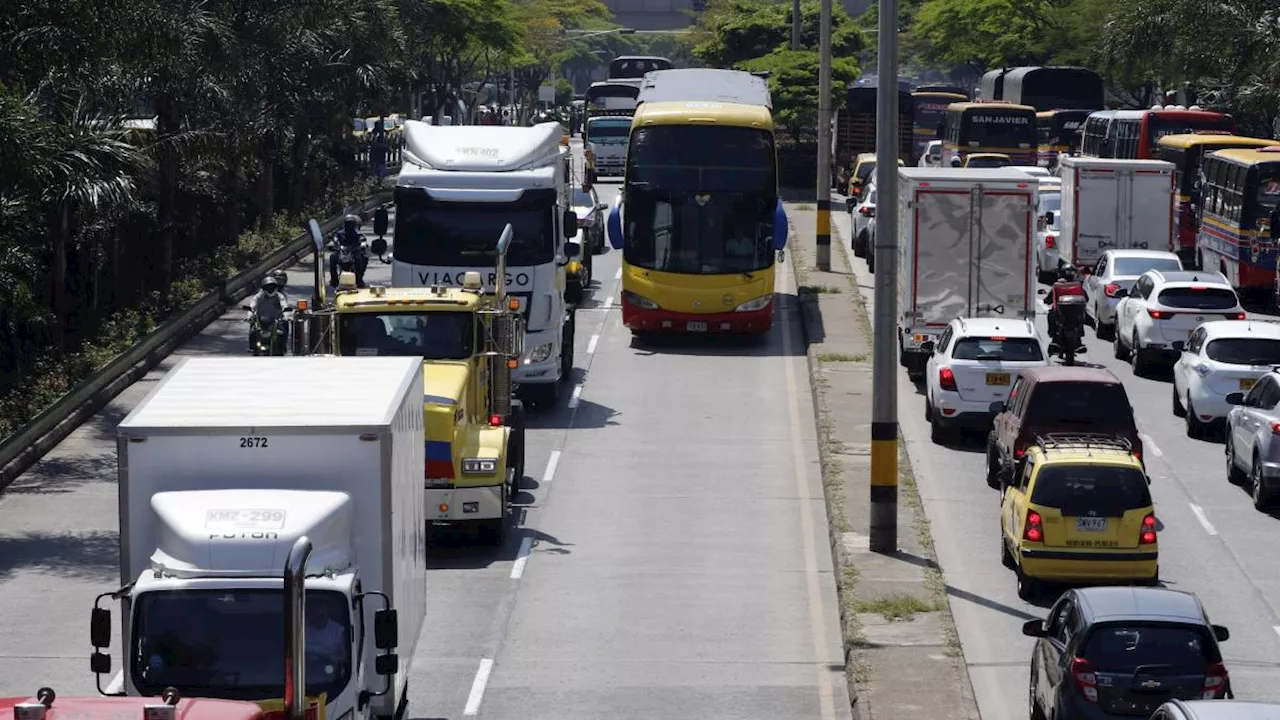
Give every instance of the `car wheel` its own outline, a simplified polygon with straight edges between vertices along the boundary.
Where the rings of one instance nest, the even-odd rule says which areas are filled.
[[[1112,333],[1113,351],[1114,357],[1119,360],[1124,361],[1129,359],[1129,352],[1124,346],[1119,334],[1114,332]]]
[[[925,418],[924,418],[926,422],[931,422],[932,420],[933,411],[932,404],[928,398],[926,398],[925,413]]]
[[[1115,334],[1115,328],[1114,324],[1104,324],[1098,321],[1095,321],[1095,336],[1099,339],[1104,340],[1110,340],[1114,338]]]
[[[1226,428],[1224,449],[1226,461],[1227,477],[1229,483],[1235,485],[1240,484],[1244,479],[1245,475],[1238,467],[1235,462],[1235,456],[1232,432],[1229,423]]]
[[[1137,336],[1135,331],[1131,341],[1130,356],[1130,361],[1134,375],[1140,377],[1145,375],[1147,370],[1147,364],[1145,354],[1140,347]]]
[[[1015,560],[1011,552],[1002,527],[1000,540],[1001,550],[1001,562],[1004,567],[1010,569],[1016,569],[1016,565]]]
[[[1252,462],[1249,477],[1251,484],[1251,493],[1254,505],[1257,510],[1266,512],[1271,505],[1271,491],[1266,486],[1262,472],[1262,465],[1256,453]]]
[[[999,489],[1000,460],[993,443],[989,437],[987,451],[987,475],[986,479],[988,486],[994,489]]]
[[[1029,710],[1030,720],[1045,720],[1045,714],[1041,708],[1035,692],[1035,675],[1033,672],[1029,687]]]
[[[1195,413],[1194,406],[1188,394],[1184,413],[1186,429],[1186,433],[1188,437],[1197,439],[1203,437],[1207,426],[1199,420]]]
[[[1042,583],[1034,578],[1029,577],[1019,568],[1017,571],[1017,591],[1018,595],[1022,600],[1030,602],[1039,599],[1042,592]]]
[[[1176,387],[1176,383],[1174,383],[1172,387],[1171,397],[1172,399],[1172,412],[1175,417],[1184,417],[1187,412],[1182,402]]]
[[[949,440],[951,434],[950,429],[944,426],[937,417],[932,417],[930,422],[931,440],[934,444],[943,445]]]

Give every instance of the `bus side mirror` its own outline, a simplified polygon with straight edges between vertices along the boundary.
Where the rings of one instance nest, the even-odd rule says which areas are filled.
[[[91,645],[95,648],[103,648],[110,647],[111,641],[111,613],[109,609],[94,607],[91,613],[90,633],[91,637]]]
[[[565,210],[563,214],[563,234],[566,239],[572,239],[577,235],[578,229],[578,221],[576,213],[572,210]]]
[[[398,617],[396,609],[383,609],[377,611],[374,616],[374,625],[375,647],[380,650],[394,649],[398,644]]]
[[[391,261],[385,257],[388,250],[388,243],[384,238],[378,237],[371,242],[371,251],[384,263],[390,263]]]
[[[613,208],[609,214],[606,229],[606,233],[611,246],[616,250],[621,250],[623,246],[623,236],[621,222],[621,206],[619,205]]]
[[[389,226],[389,213],[385,207],[378,207],[375,212],[374,217],[374,233],[380,238],[386,234]]]
[[[775,215],[773,245],[775,251],[783,251],[786,246],[789,231],[788,220],[781,200],[778,200],[775,209]]]

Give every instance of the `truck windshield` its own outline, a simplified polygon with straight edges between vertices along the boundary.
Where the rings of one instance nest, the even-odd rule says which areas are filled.
[[[436,201],[424,191],[412,188],[397,188],[395,195],[397,213],[394,238],[394,259],[400,262],[418,265],[453,267],[496,267],[496,243],[507,223],[512,225],[514,236],[507,255],[507,266],[542,265],[553,261],[555,252],[553,211],[556,199],[555,190],[526,190],[519,200],[507,203]]]
[[[284,681],[284,601],[281,590],[219,590],[144,592],[135,603],[133,646],[128,653],[128,669],[141,695],[157,695],[169,686],[175,687],[185,696],[245,700],[281,698]],[[306,598],[307,617],[305,671],[307,696],[325,694],[332,699],[342,692],[352,675],[351,624],[345,596],[335,591],[307,591]]]
[[[473,352],[474,330],[473,316],[469,313],[455,312],[432,312],[428,313],[394,313],[390,314],[354,313],[339,315],[339,354],[343,356],[421,356],[428,360],[459,360],[471,358]]]
[[[631,119],[627,118],[620,120],[608,118],[588,121],[587,136],[589,142],[612,145],[617,144],[626,144],[630,133]]]

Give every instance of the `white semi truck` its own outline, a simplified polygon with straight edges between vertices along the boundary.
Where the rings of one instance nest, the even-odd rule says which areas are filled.
[[[1166,251],[1175,251],[1175,167],[1172,163],[1156,160],[1107,159],[1069,156],[1062,159],[1059,173],[1062,181],[1060,255],[1079,269],[1092,269],[1107,249],[1140,249]],[[1184,265],[1189,265],[1191,258],[1183,256]]]
[[[287,650],[305,657],[305,693],[308,704],[324,706],[318,716],[338,720],[396,717],[404,709],[408,668],[424,621],[426,601],[423,378],[422,359],[415,357],[192,358],[182,359],[118,427],[118,463],[121,588],[98,596],[91,619],[92,671],[110,673],[111,610],[101,606],[113,598],[122,601],[122,669],[106,693],[152,697],[173,686],[185,696],[249,700],[278,707],[287,693],[284,657]],[[304,577],[305,624],[285,592]],[[296,555],[301,537],[309,540],[310,555]]]
[[[566,267],[581,251],[571,240],[577,235],[577,219],[572,207],[570,157],[563,128],[557,123],[544,123],[529,127],[475,126],[438,127],[407,120],[404,131],[403,165],[395,189],[396,218],[391,279],[394,287],[461,287],[466,272],[480,272],[486,291],[494,292],[496,270],[495,240],[509,223],[515,232],[507,255],[506,293],[518,299],[526,328],[525,352],[512,376],[524,400],[536,407],[555,406],[572,370],[577,289],[568,287]]]
[[[1036,292],[1034,269],[1035,215],[1038,198],[1038,181],[1015,169],[901,168],[899,172],[899,319],[900,360],[912,381],[922,378],[929,355],[920,348],[924,342],[936,342],[949,323],[957,317],[998,317],[1034,320]]]

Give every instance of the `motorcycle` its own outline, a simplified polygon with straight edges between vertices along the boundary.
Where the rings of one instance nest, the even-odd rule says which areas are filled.
[[[366,287],[364,277],[368,262],[369,249],[368,242],[362,237],[359,245],[346,245],[340,242],[336,233],[329,244],[330,256],[330,284],[336,288],[340,277],[343,272],[351,272],[355,274],[358,289]]]
[[[250,351],[253,356],[285,356],[287,352],[290,326],[294,307],[290,305],[284,308],[284,313],[269,328],[265,327],[261,317],[255,314],[246,320],[250,323],[249,337]],[[249,311],[251,306],[242,304],[241,309]]]
[[[1058,314],[1057,333],[1051,340],[1049,347],[1050,354],[1061,355],[1064,364],[1070,366],[1075,364],[1076,355],[1085,352],[1086,348],[1083,342],[1086,297],[1077,295],[1058,298]]]

